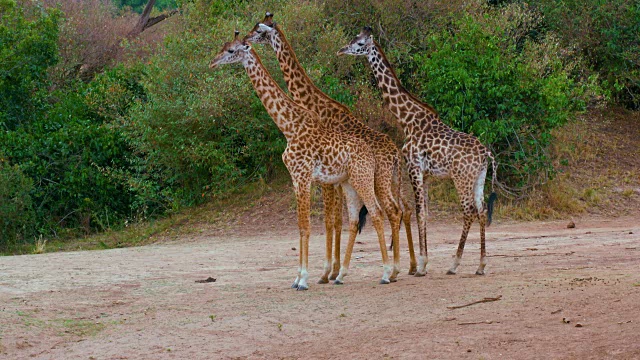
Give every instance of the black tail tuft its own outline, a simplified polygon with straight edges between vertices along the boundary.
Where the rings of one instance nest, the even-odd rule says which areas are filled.
[[[366,216],[368,213],[368,211],[366,207],[364,206],[362,206],[359,213],[358,232],[359,233],[361,233],[362,229],[363,229],[366,223]]]
[[[492,212],[493,214],[494,203],[497,198],[497,194],[494,192],[492,192],[489,197],[487,204],[487,210],[488,208],[487,217],[487,226],[490,226],[492,221]]]

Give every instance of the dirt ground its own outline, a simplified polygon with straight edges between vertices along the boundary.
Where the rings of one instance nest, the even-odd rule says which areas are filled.
[[[408,254],[402,231],[402,272],[397,283],[381,286],[377,282],[383,271],[374,231],[369,225],[358,239],[350,274],[343,286],[315,284],[321,273],[324,237],[318,227],[312,236],[310,254],[311,290],[297,291],[288,288],[295,276],[297,260],[297,231],[295,227],[279,228],[259,234],[236,232],[220,235],[205,230],[170,243],[133,248],[7,257],[0,257],[0,359],[449,359],[640,359],[640,220],[638,216],[611,219],[595,218],[574,219],[576,227],[568,230],[566,221],[519,223],[502,223],[497,219],[488,231],[489,262],[486,276],[474,276],[479,259],[477,224],[473,229],[457,276],[446,275],[461,227],[459,222],[429,222],[430,265],[426,278],[408,277]],[[500,300],[454,309],[448,307],[501,296]],[[198,283],[212,276],[216,282]]]

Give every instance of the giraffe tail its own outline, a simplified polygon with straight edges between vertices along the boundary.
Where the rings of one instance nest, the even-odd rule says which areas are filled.
[[[497,174],[496,173],[496,163],[494,157],[489,150],[487,156],[491,159],[492,167],[492,172],[491,193],[488,199],[487,206],[487,226],[490,226],[492,221],[492,216],[494,207],[494,203],[497,198],[497,195],[494,190],[494,186],[496,181]]]
[[[487,204],[487,227],[491,225],[492,220],[492,216],[494,207],[494,203],[497,198],[497,194],[494,192],[492,192],[489,197]]]
[[[366,216],[368,213],[368,211],[366,207],[364,206],[361,207],[359,214],[358,229],[358,233],[362,233],[361,232],[364,227],[366,223]]]

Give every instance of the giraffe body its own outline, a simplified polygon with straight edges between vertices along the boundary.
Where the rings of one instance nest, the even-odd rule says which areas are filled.
[[[321,121],[325,127],[335,129],[363,140],[371,147],[376,165],[375,180],[375,192],[389,220],[392,233],[392,246],[394,250],[394,271],[391,279],[394,280],[399,270],[399,234],[400,222],[404,221],[410,252],[410,266],[409,273],[413,274],[416,270],[416,264],[410,227],[411,207],[402,201],[401,161],[402,157],[397,147],[389,137],[368,127],[351,114],[348,108],[332,99],[315,86],[299,62],[291,46],[279,26],[272,21],[272,15],[268,12],[262,23],[258,23],[245,39],[253,43],[259,43],[271,45],[275,51],[288,88],[295,102],[318,114]],[[356,238],[350,238],[347,248],[347,254],[351,254]],[[343,269],[348,267],[350,257],[345,257],[345,265]],[[334,278],[336,273],[335,266],[330,278]],[[325,273],[321,282],[330,274]],[[336,244],[340,244],[338,238]]]
[[[320,182],[325,189],[339,185],[347,198],[350,222],[350,237],[354,238],[357,231],[357,222],[359,210],[364,204],[371,215],[373,224],[377,232],[383,259],[383,275],[380,283],[389,283],[392,269],[386,251],[384,240],[384,231],[381,208],[376,199],[374,182],[375,168],[375,160],[367,143],[360,139],[324,126],[320,123],[317,114],[293,102],[279,87],[271,77],[255,52],[248,43],[237,39],[237,32],[234,42],[226,43],[221,51],[212,61],[210,67],[215,67],[221,64],[234,63],[238,62],[242,63],[257,93],[266,109],[287,140],[287,146],[282,156],[283,161],[291,176],[297,202],[297,215],[300,234],[299,267],[297,276],[292,287],[302,291],[308,289],[308,253],[310,230],[310,190],[312,182]]]
[[[486,266],[485,227],[490,223],[494,193],[490,196],[488,207],[484,202],[484,186],[489,158],[496,169],[491,152],[474,136],[452,129],[440,120],[435,110],[412,95],[402,86],[381,48],[372,38],[370,28],[365,28],[357,37],[339,51],[338,55],[345,54],[366,56],[382,91],[384,102],[403,128],[405,139],[405,144],[402,150],[409,172],[414,191],[420,243],[420,253],[417,276],[425,275],[428,261],[426,225],[427,194],[424,184],[424,174],[452,179],[458,193],[464,217],[463,229],[457,251],[448,274],[455,274],[461,258],[471,224],[477,218],[480,224],[481,258],[476,274],[482,275]]]

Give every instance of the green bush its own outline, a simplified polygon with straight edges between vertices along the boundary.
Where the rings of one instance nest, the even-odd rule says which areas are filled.
[[[453,127],[462,131],[475,134],[482,142],[492,148],[503,168],[500,174],[501,180],[519,188],[530,184],[539,174],[552,170],[546,151],[551,139],[550,130],[563,124],[576,112],[584,109],[586,99],[599,89],[591,82],[578,80],[571,77],[568,66],[564,63],[554,37],[550,35],[539,37],[537,41],[526,37],[527,32],[510,21],[505,21],[494,13],[480,17],[465,16],[450,28],[430,36],[432,51],[416,54],[414,58],[417,67],[416,78],[419,97],[431,104],[439,111],[443,120]],[[527,15],[526,8],[515,5],[516,9],[511,9],[510,14]]]
[[[8,249],[26,241],[30,241],[36,233],[35,224],[35,213],[33,207],[33,203],[30,194],[33,189],[33,185],[32,180],[23,174],[18,166],[11,166],[7,163],[5,158],[0,153],[0,251]]]
[[[140,157],[138,164],[146,169],[136,174],[130,172],[125,175],[131,182],[147,187],[156,184],[155,190],[146,194],[161,196],[157,199],[138,199],[142,202],[165,202],[170,209],[182,206],[196,204],[208,198],[207,194],[217,195],[228,191],[243,182],[265,176],[281,163],[280,155],[284,149],[285,141],[257,98],[244,71],[236,67],[227,67],[213,71],[208,68],[208,64],[217,50],[232,37],[234,28],[229,24],[216,28],[212,34],[200,28],[203,14],[192,12],[189,7],[185,11],[185,27],[182,32],[166,38],[164,51],[153,59],[147,67],[148,72],[143,81],[148,96],[146,101],[137,103],[132,110],[130,116],[122,119],[122,129],[128,142]],[[203,47],[203,43],[213,47],[213,52]]]
[[[34,14],[25,14],[25,10],[13,0],[0,0],[0,129],[11,130],[28,123],[36,118],[41,110],[47,106],[45,99],[48,85],[47,69],[57,62],[57,46],[58,26],[60,14],[56,10],[47,11],[36,8],[26,10]]]
[[[545,18],[545,22],[550,29],[561,35],[559,39],[566,47],[575,47],[582,54],[589,64],[601,77],[605,86],[613,95],[616,102],[633,109],[640,109],[640,3],[636,1],[618,0],[592,0],[588,1],[576,0],[557,1],[545,0],[540,2],[539,6]]]

